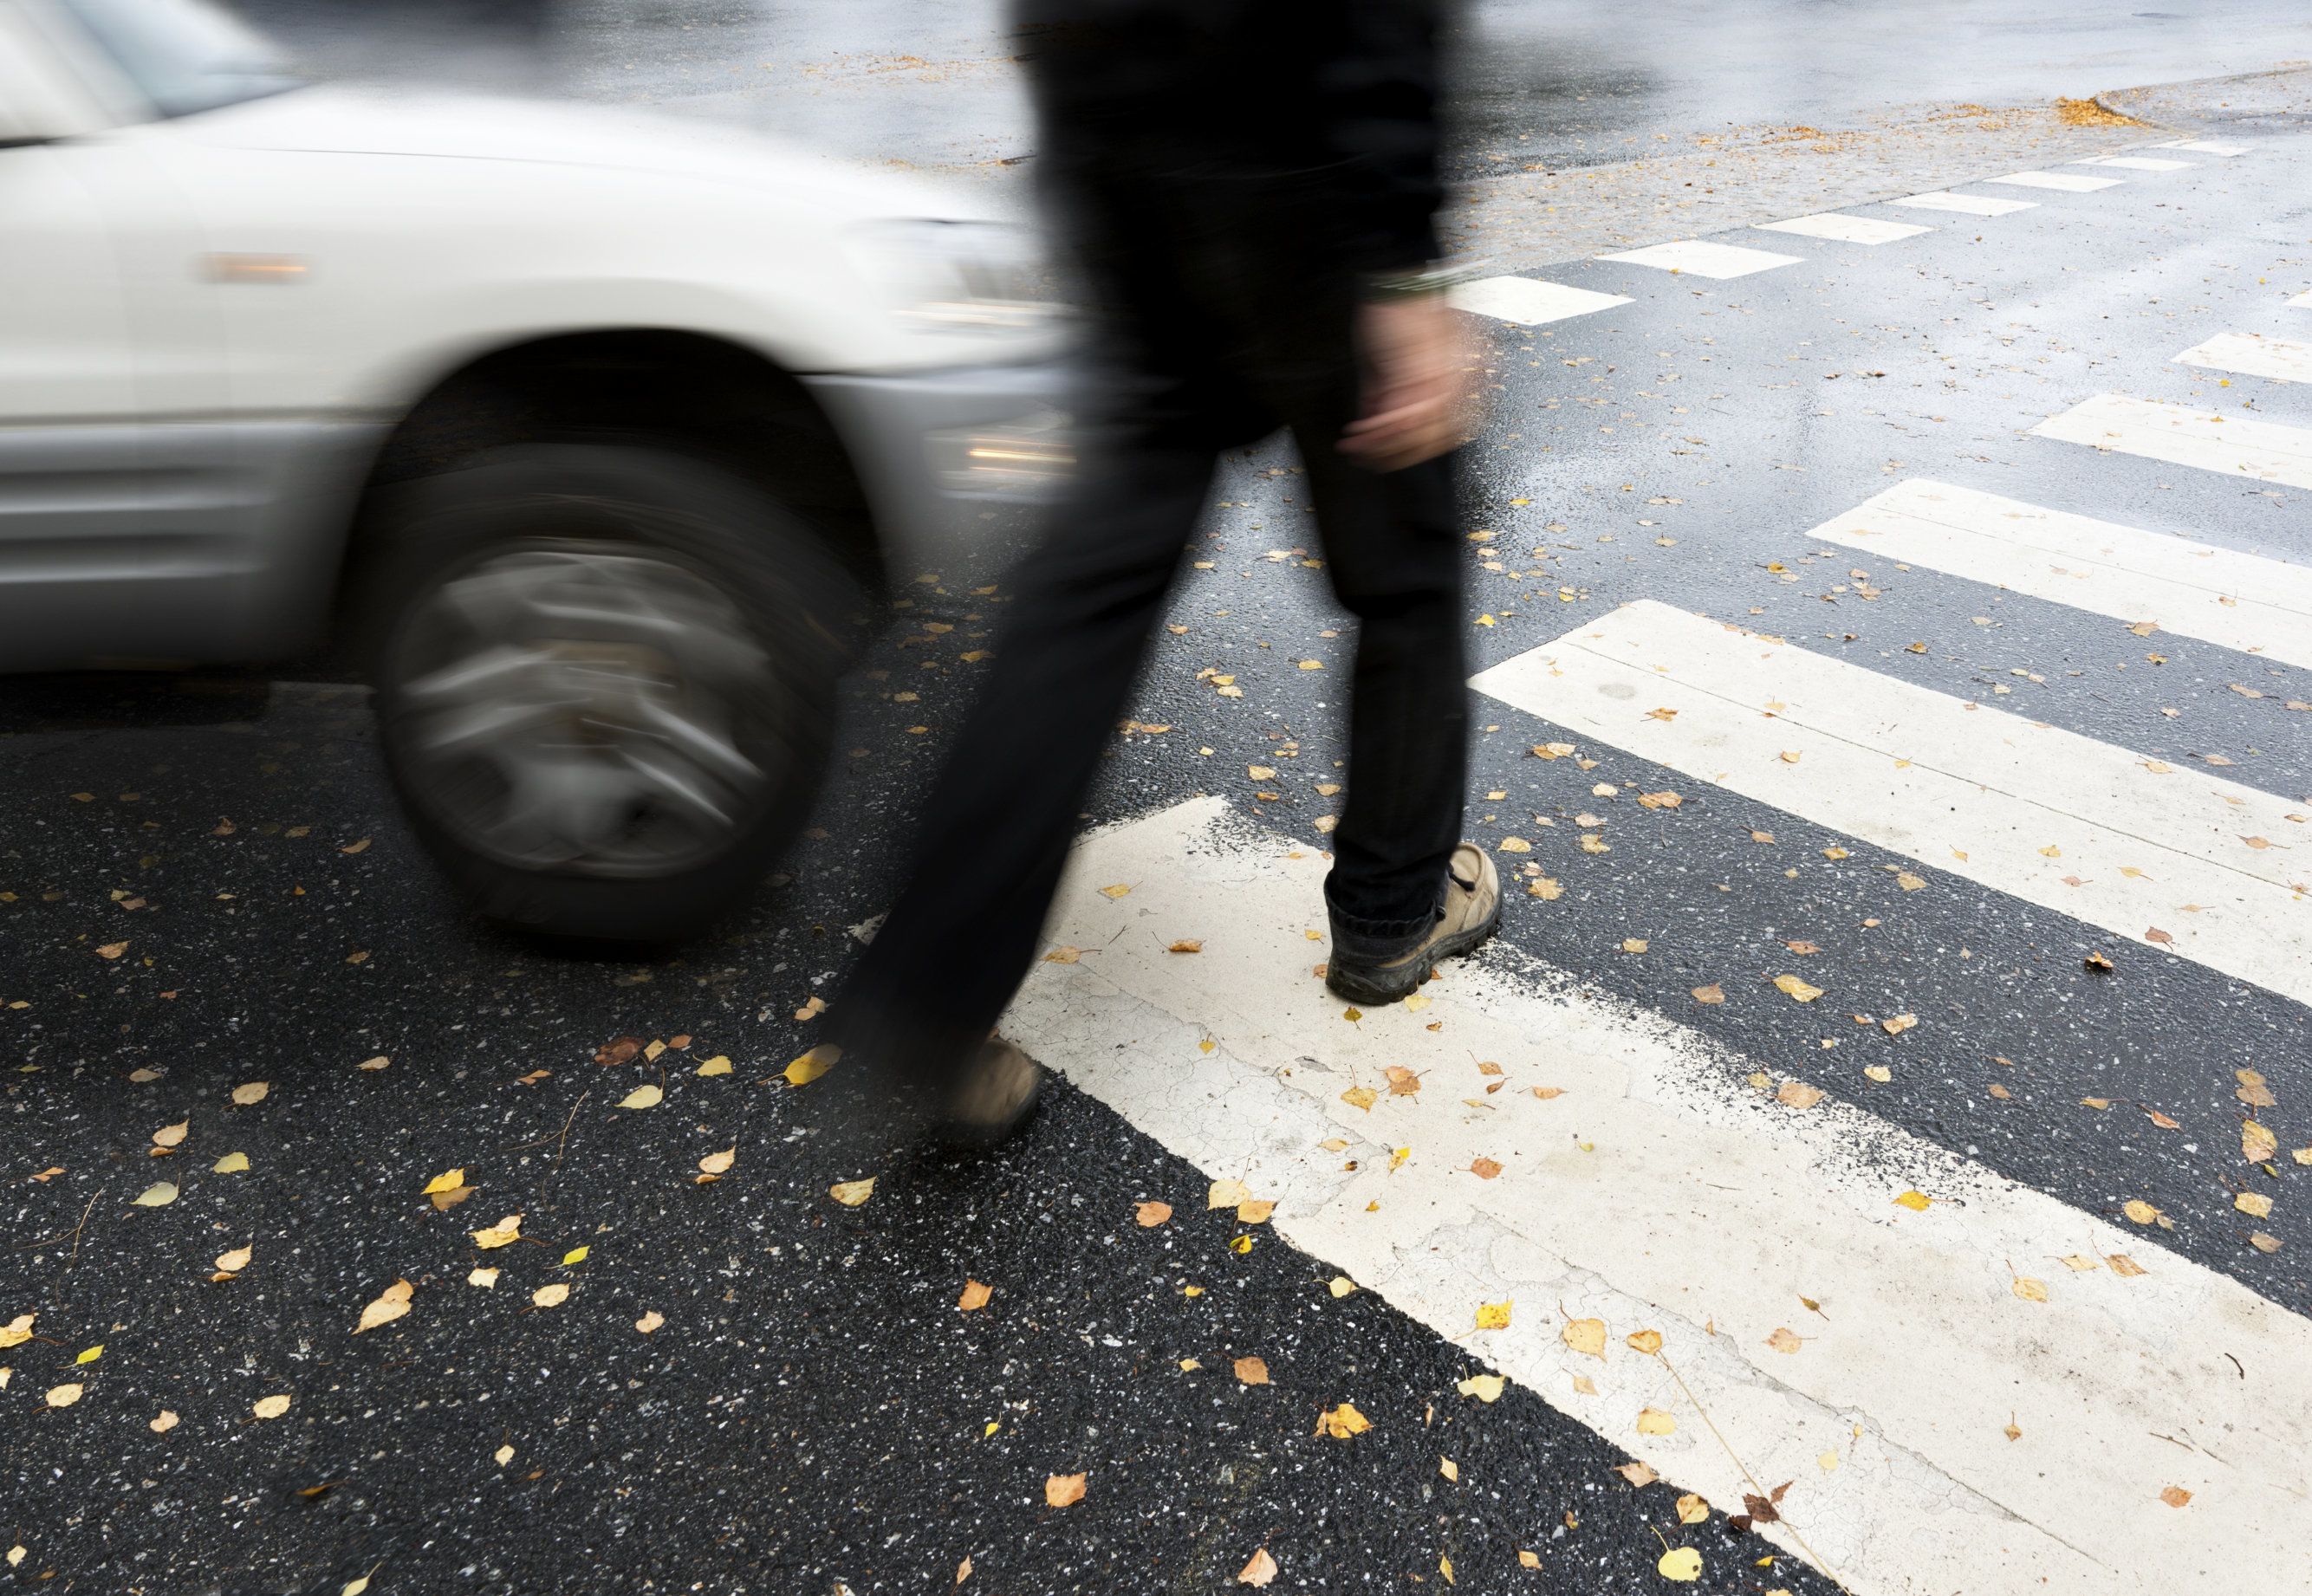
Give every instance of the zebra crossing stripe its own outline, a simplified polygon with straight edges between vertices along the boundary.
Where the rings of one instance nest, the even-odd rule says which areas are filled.
[[[2141,156],[2090,157],[2071,164],[2099,166],[2156,172],[2164,172],[2192,170],[2201,163],[2193,162]]]
[[[2127,622],[2155,624],[2160,630],[2312,670],[2312,568],[2031,504],[1936,481],[1914,479],[1899,484],[1808,532],[1808,540],[1835,543]]]
[[[1633,303],[1628,296],[1600,293],[1542,280],[1518,276],[1499,276],[1461,284],[1450,291],[1449,299],[1454,308],[1519,325],[1532,326],[1569,319]]]
[[[2155,759],[1650,601],[1639,601],[1478,675],[1476,688],[1555,724],[1992,889],[2312,1004],[2312,831],[2284,800],[2191,767],[2185,754]]]
[[[2150,147],[2179,149],[2222,157],[2236,157],[2248,153],[2252,146],[2241,144],[2194,139],[2183,139],[2160,143]]]
[[[1890,204],[1984,216],[1998,216],[2036,207],[2039,202],[1966,194],[1954,191],[1931,191],[1893,199]]]
[[[2034,434],[2190,467],[2301,487],[2312,487],[2312,431],[2246,416],[2229,416],[2115,394],[2102,394],[2030,428]]]
[[[2312,1560],[2299,1416],[2312,1409],[2312,1326],[2221,1276],[1834,1099],[1800,1112],[1744,1082],[1751,1065],[1683,1026],[1582,991],[1576,979],[1499,946],[1425,987],[1423,1001],[1348,1018],[1315,976],[1325,858],[1204,798],[1082,839],[1050,934],[1081,956],[1038,965],[1004,1021],[1004,1033],[1213,1179],[1237,1179],[1276,1209],[1252,1245],[1289,1244],[1324,1261],[1307,1269],[1311,1314],[1333,1309],[1325,1279],[1342,1275],[1545,1400],[1724,1510],[1752,1490],[1730,1448],[1767,1485],[1795,1480],[1782,1509],[1850,1590],[1870,1596],[1984,1596],[2200,1589],[2245,1546],[2275,1569]],[[1148,1267],[1180,1288],[1225,1292],[1226,1271],[1153,1237]],[[1334,1400],[1357,1397],[1354,1370],[1300,1370]],[[1566,1320],[1596,1319],[1607,1338],[1594,1355],[1568,1345]],[[1511,1303],[1507,1329],[1476,1329],[1480,1303]],[[2063,1267],[2129,1255],[2145,1274]],[[2161,1505],[2166,1486],[2193,1492],[2188,1514]],[[1660,1357],[1631,1349],[1625,1337],[1658,1331]],[[1441,1423],[1484,1422],[1471,1396]],[[1785,1526],[1758,1531],[1795,1558]],[[1165,951],[1181,937],[1203,939],[1195,956]],[[1907,1190],[1932,1199],[1922,1212],[1894,1201]],[[1151,1191],[1178,1206],[1203,1194]]]
[[[2312,308],[2312,290],[2290,298],[2287,303],[2290,307],[2298,308]]]
[[[1983,180],[1988,182],[2069,192],[2090,192],[2120,185],[2123,180],[2092,177],[2080,174],[2039,171],[2030,171]]]
[[[1931,227],[1868,217],[1826,213],[1757,224],[1754,230],[1786,232],[1820,239],[1873,246],[1916,236],[1933,231]]]
[[[2225,332],[2175,356],[2176,363],[2285,381],[2312,381],[2312,343],[2266,338],[2261,334]]]
[[[1631,250],[1598,255],[1598,259],[1634,264],[1712,279],[1730,279],[1800,262],[1801,258],[1704,241],[1678,241]]]

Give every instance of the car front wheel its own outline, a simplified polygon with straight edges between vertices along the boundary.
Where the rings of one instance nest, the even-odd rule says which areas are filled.
[[[830,627],[845,586],[812,530],[746,478],[669,450],[574,443],[513,448],[398,488],[380,510],[382,550],[372,670],[384,758],[417,834],[460,890],[486,916],[536,934],[591,941],[663,942],[696,934],[751,891],[805,818],[826,768],[841,648]]]

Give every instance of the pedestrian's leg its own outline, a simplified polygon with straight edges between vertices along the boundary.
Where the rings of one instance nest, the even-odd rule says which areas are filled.
[[[925,1088],[934,1106],[982,1043],[1032,960],[1099,758],[1127,697],[1206,491],[1216,452],[1195,429],[1142,425],[1125,429],[1055,514],[1047,540],[1012,574],[1017,593],[981,696],[935,785],[920,828],[912,878],[830,1013],[831,1034],[849,1054]]]

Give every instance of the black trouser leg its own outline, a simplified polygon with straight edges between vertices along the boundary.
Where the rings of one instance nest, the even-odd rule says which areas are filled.
[[[1012,575],[1016,594],[979,700],[959,736],[924,814],[911,880],[830,1013],[831,1035],[874,1065],[936,1082],[974,1054],[1030,966],[1076,830],[1076,817],[1133,684],[1206,492],[1217,452],[1204,438],[1144,423],[1123,427],[1054,515],[1047,539]]]

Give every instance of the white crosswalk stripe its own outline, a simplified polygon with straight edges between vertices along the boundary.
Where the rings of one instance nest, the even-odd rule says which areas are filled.
[[[2068,192],[2090,192],[2121,185],[2122,180],[2092,177],[2080,174],[2037,171],[2029,171],[1984,180],[1988,182]]]
[[[2312,308],[2312,290],[2290,298],[2287,303],[2290,308]]]
[[[1713,279],[1730,279],[1800,262],[1801,258],[1704,241],[1678,241],[1632,250],[1599,255],[1598,259],[1634,264]]]
[[[2241,144],[2196,139],[2182,139],[2160,143],[2150,147],[2179,149],[2222,157],[2233,157],[2247,153],[2252,146]]]
[[[2115,394],[2102,394],[2031,428],[2035,434],[2194,468],[2312,488],[2312,431],[2243,415],[2228,416]]]
[[[2312,828],[2290,820],[2293,807],[2273,795],[1649,601],[1639,601],[1477,676],[1477,689],[1570,730],[2131,940],[2143,940],[2300,1002],[2312,1003]]]
[[[2174,357],[2177,363],[2246,375],[2264,377],[2284,381],[2312,381],[2312,343],[2267,338],[2261,334],[2229,332],[2220,334]]]
[[[1584,315],[1633,303],[1628,296],[1610,294],[1537,279],[1517,276],[1497,276],[1456,285],[1449,296],[1454,308],[1519,325],[1538,325]]]
[[[1758,224],[1754,230],[1784,232],[1833,241],[1875,246],[1933,232],[1931,227],[1827,212]]]
[[[1764,1482],[1797,1481],[1783,1512],[1849,1589],[1872,1596],[2031,1596],[2203,1590],[2248,1546],[2263,1567],[2298,1567],[2312,1556],[2299,1416],[2312,1409],[2312,1326],[2222,1276],[1835,1101],[1797,1111],[1743,1081],[1748,1065],[1686,1028],[1585,993],[1563,975],[1502,948],[1431,985],[1419,1012],[1399,1004],[1350,1023],[1312,974],[1325,861],[1313,850],[1251,829],[1207,798],[1082,840],[1051,934],[1101,956],[1038,965],[1003,1022],[1006,1033],[1203,1171],[1277,1203],[1272,1230],[1472,1355],[1725,1511],[1752,1487],[1729,1448]],[[1604,1321],[1603,1354],[1576,1352],[1561,1334],[1568,1318]],[[1508,1302],[1509,1329],[1476,1331],[1477,1305]],[[1624,1337],[1650,1329],[1663,1337],[1659,1358],[1630,1349]],[[2189,1515],[2159,1506],[2168,1485],[2193,1491]],[[1389,1092],[1391,1066],[1420,1077],[1415,1094]],[[1670,1416],[1670,1434],[1637,1429],[1645,1408]],[[1164,951],[1181,936],[1203,938],[1200,955]],[[1779,1329],[1804,1337],[1793,1355],[1769,1344]],[[2221,1437],[2206,1453],[2164,1437]],[[1932,1200],[1915,1213],[1894,1201],[1909,1189]],[[1791,1549],[1790,1526],[1764,1526],[1765,1538]]]
[[[2199,162],[2146,156],[2108,156],[2087,158],[2071,164],[2100,166],[2155,172],[2164,172],[2193,170]]]
[[[1984,216],[2004,215],[2036,207],[2039,202],[1972,195],[1952,191],[1930,191],[1894,199],[1889,204]]]
[[[1927,479],[1904,482],[1808,531],[1808,540],[1838,543],[1890,559],[1947,573],[2132,624],[2151,622],[2160,630],[2312,670],[2312,568],[2039,506]]]

